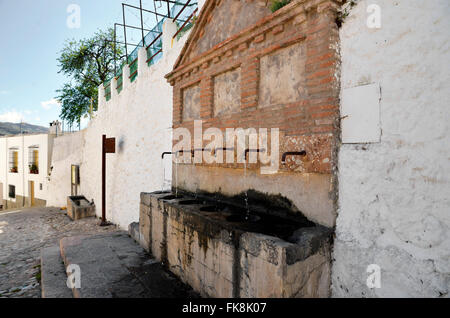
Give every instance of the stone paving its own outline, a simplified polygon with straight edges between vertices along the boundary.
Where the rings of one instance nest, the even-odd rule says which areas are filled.
[[[119,232],[90,235],[73,236],[64,238],[60,241],[60,251],[66,265],[71,264],[76,265],[79,271],[79,286],[73,290],[74,297],[79,298],[180,298],[184,299],[199,298],[198,294],[193,291],[191,287],[183,283],[174,275],[166,270],[157,260],[153,258],[125,232]],[[46,282],[43,289],[48,290]],[[64,276],[62,284],[67,280]]]
[[[98,226],[99,220],[95,218],[87,218],[73,222],[66,216],[65,212],[57,208],[33,208],[22,210],[18,212],[0,212],[0,298],[7,297],[18,297],[37,298],[41,297],[40,276],[40,253],[42,248],[57,245],[60,239],[67,236],[103,233],[117,231],[119,230],[114,226],[102,227]]]

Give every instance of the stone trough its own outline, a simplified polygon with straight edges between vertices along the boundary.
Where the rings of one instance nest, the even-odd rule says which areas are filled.
[[[67,214],[72,220],[76,220],[88,217],[95,216],[95,205],[91,204],[84,196],[69,196],[67,199]]]
[[[308,221],[303,216],[299,218],[283,217],[281,213],[271,215],[256,207],[252,207],[252,212],[249,216],[242,207],[226,202],[195,197],[185,193],[180,197],[176,197],[170,193],[141,193],[139,236],[141,245],[167,266],[170,270],[203,296],[210,297],[255,297],[259,298],[274,297],[328,297],[330,280],[330,252],[331,230]]]

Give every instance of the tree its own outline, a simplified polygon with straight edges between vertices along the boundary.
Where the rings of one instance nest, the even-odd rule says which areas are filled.
[[[122,53],[122,49],[110,41],[113,39],[113,30],[109,29],[106,31],[99,31],[91,38],[78,41],[73,40],[67,42],[58,59],[59,72],[69,76],[71,79],[69,83],[65,83],[62,88],[56,91],[59,95],[56,98],[61,102],[61,112],[60,117],[72,124],[76,122],[79,124],[82,117],[88,113],[92,101],[94,110],[98,109],[98,86],[114,76],[114,55],[118,62]]]

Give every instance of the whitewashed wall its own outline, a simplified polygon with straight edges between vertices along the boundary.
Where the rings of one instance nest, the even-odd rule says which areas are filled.
[[[79,132],[67,133],[63,136],[59,136],[54,139],[53,155],[52,157],[50,182],[48,184],[48,189],[49,197],[47,203],[48,206],[60,206],[58,207],[66,206],[67,196],[71,194],[71,165],[81,165],[83,161],[84,130]]]
[[[381,141],[369,144],[342,144],[339,156],[339,208],[337,221],[332,280],[332,292],[334,297],[431,297],[448,296],[450,281],[450,85],[450,0],[371,0],[359,2],[353,9],[340,30],[342,63],[342,91],[356,86],[374,83],[381,87],[380,112]],[[378,4],[381,9],[382,29],[370,29],[366,27],[366,20],[369,15],[366,11],[369,4]],[[366,285],[367,276],[366,269],[369,264],[378,264],[381,269],[381,288],[369,289]],[[361,99],[361,108],[366,104]]]
[[[85,195],[88,200],[94,199],[97,216],[101,215],[101,148],[102,134],[116,138],[116,154],[107,154],[107,219],[126,229],[130,223],[139,221],[139,209],[140,193],[161,190],[163,181],[162,152],[171,151],[172,103],[172,88],[164,77],[172,68],[188,36],[189,31],[179,41],[174,40],[172,48],[171,36],[176,29],[163,34],[164,47],[168,48],[159,62],[149,68],[145,63],[145,55],[141,50],[137,78],[132,84],[125,75],[123,91],[119,94],[113,89],[111,101],[105,102],[102,91],[98,110],[86,129],[76,134],[56,138],[54,150],[53,170],[50,185],[55,195],[54,200],[50,201],[53,206],[65,206],[67,197],[70,193],[70,164],[80,164],[80,185],[79,194]],[[165,158],[166,179],[171,180],[171,156]],[[124,74],[129,74],[129,67],[124,67]],[[165,25],[164,30],[170,29],[170,25]],[[116,87],[115,81],[111,84]]]

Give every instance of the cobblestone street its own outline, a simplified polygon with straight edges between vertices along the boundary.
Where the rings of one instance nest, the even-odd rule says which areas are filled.
[[[41,297],[40,276],[40,253],[42,248],[58,244],[59,240],[64,237],[82,234],[92,234],[110,232],[117,230],[115,226],[103,227],[98,226],[99,220],[95,218],[84,219],[73,222],[66,216],[65,212],[57,208],[33,208],[9,212],[0,212],[0,298],[9,297],[21,297],[36,298]]]

